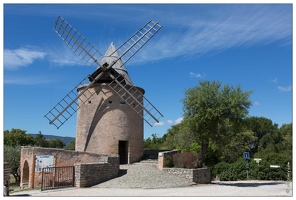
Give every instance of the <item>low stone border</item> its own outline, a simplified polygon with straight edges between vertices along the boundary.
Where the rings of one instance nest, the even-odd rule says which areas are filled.
[[[200,184],[207,184],[211,183],[211,172],[210,168],[199,168],[195,169],[177,168],[163,168],[162,170],[170,174],[173,174],[182,178],[188,179],[193,182]]]

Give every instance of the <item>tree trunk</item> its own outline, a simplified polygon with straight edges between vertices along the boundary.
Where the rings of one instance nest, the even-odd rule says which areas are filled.
[[[197,168],[202,168],[203,166],[204,158],[208,147],[208,143],[202,142],[202,145],[201,150],[198,155],[197,158]]]

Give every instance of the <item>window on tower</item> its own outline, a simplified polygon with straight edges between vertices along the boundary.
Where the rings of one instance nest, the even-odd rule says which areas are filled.
[[[125,104],[125,99],[120,98],[120,104]]]

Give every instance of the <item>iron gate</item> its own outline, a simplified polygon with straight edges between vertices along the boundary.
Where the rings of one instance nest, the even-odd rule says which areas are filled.
[[[74,166],[65,166],[63,167],[52,167],[42,168],[42,178],[41,191],[46,190],[61,188],[68,187],[74,187],[74,176],[75,178],[74,170]]]

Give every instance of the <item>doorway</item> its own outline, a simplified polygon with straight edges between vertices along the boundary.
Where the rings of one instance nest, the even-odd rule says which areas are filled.
[[[120,152],[118,152],[120,159],[120,164],[128,164],[128,141],[119,141],[118,151]]]

